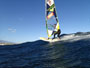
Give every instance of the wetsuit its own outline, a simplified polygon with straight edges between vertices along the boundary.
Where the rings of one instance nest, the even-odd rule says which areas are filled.
[[[54,32],[53,30],[52,35],[54,35],[53,40],[57,34],[58,39],[59,37],[60,39],[61,30],[59,28],[57,31],[57,27],[58,26],[54,25]]]
[[[57,31],[53,31],[52,35],[53,34],[54,35],[53,39],[55,39],[56,34],[58,38],[60,38],[61,30],[59,28]]]

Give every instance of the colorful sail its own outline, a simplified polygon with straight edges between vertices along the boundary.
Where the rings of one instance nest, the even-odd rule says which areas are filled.
[[[57,30],[60,29],[59,25],[59,21],[57,16],[56,9],[55,5],[54,0],[45,0],[45,12],[46,22],[46,26],[48,37],[48,38],[52,36],[52,32],[54,31],[54,24],[56,24]]]

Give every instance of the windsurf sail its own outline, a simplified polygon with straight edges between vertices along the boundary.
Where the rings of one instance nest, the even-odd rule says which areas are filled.
[[[58,15],[57,17],[56,9],[55,5],[54,0],[45,0],[45,12],[46,24],[46,28],[48,36],[49,39],[52,35],[53,30],[54,32],[54,24],[56,24],[56,28],[57,30],[60,29],[59,24]]]

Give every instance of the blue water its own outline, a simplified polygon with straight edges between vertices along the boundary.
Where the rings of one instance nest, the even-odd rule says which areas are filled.
[[[0,68],[90,68],[90,39],[82,39],[84,40],[74,41],[75,42],[62,41],[58,43],[57,42],[55,43],[50,43],[39,40],[40,41],[30,42],[24,43],[22,44],[6,46],[0,46]]]

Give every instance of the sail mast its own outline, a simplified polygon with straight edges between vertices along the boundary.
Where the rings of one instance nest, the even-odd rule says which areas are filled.
[[[45,16],[46,28],[48,37],[49,39],[48,30],[47,19],[47,0],[45,0]]]

